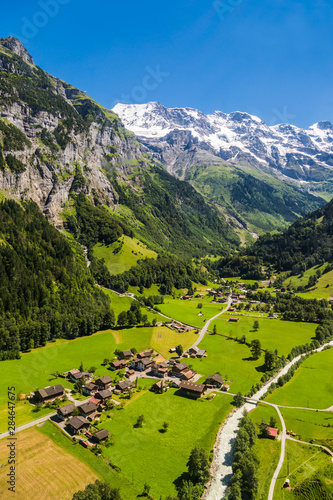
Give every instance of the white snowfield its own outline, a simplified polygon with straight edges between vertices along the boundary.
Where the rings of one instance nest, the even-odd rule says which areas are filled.
[[[207,115],[195,109],[189,108],[167,108],[157,102],[150,102],[145,104],[126,104],[118,103],[112,110],[120,116],[126,127],[140,138],[154,140],[166,140],[168,134],[180,131],[186,131],[198,142],[211,148],[216,155],[231,162],[237,162],[237,157],[244,155],[258,164],[270,168],[277,162],[284,167],[288,167],[293,155],[298,156],[300,168],[305,174],[314,164],[333,169],[333,136],[333,124],[328,121],[322,121],[313,125],[307,130],[288,124],[268,125],[258,117],[239,111],[228,114],[218,111]]]

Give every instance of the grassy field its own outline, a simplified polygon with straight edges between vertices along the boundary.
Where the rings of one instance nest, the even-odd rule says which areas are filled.
[[[322,275],[319,279],[317,284],[304,293],[296,293],[300,296],[306,298],[328,298],[333,296],[333,271],[329,271],[329,272]],[[325,264],[321,266],[315,266],[305,271],[302,277],[298,276],[294,276],[287,279],[284,283],[287,286],[290,282],[293,287],[304,286],[308,283],[310,276],[315,275],[317,270],[323,271],[327,265]]]
[[[94,247],[93,252],[96,257],[100,259],[104,259],[107,267],[112,275],[120,274],[128,270],[137,263],[138,259],[151,258],[156,258],[157,254],[153,251],[147,248],[143,243],[136,239],[124,235],[117,241],[110,245],[106,246],[99,243]]]
[[[326,440],[330,442],[333,450],[333,413],[329,412],[316,412],[304,410],[292,409],[288,409],[280,408],[285,421],[287,429],[296,433],[302,441],[307,441],[314,439],[317,444],[319,444]]]
[[[123,409],[114,411],[112,420],[107,420],[100,425],[104,428],[108,428],[115,437],[115,445],[105,449],[104,454],[114,463],[121,467],[121,472],[130,481],[138,485],[140,490],[146,481],[151,487],[151,495],[155,498],[165,497],[169,494],[175,495],[175,487],[173,483],[186,469],[186,465],[191,449],[196,446],[204,447],[208,453],[212,447],[220,424],[231,409],[231,398],[218,394],[212,401],[202,400],[193,400],[179,396],[175,389],[171,389],[162,395],[146,392]],[[145,422],[142,428],[135,428],[134,425],[141,414],[145,415]],[[166,433],[161,432],[163,421],[169,422],[169,427]]]
[[[96,366],[96,376],[102,376],[110,373],[107,366],[101,366],[104,358],[113,359],[115,349],[121,350],[135,348],[139,351],[152,347],[163,354],[167,354],[166,349],[166,336],[170,332],[172,340],[176,342],[183,335],[184,345],[190,345],[194,334],[176,334],[165,328],[138,327],[120,330],[113,330],[97,333],[89,337],[79,338],[71,341],[59,340],[54,343],[49,343],[46,347],[33,350],[29,353],[23,354],[20,360],[10,360],[2,362],[2,383],[0,393],[0,432],[4,432],[6,428],[7,396],[7,387],[15,386],[17,395],[22,393],[28,394],[35,389],[59,383],[67,387],[73,388],[72,383],[60,378],[56,378],[51,374],[57,371],[61,373],[79,366],[82,360],[85,369]],[[33,412],[33,406],[26,402],[17,402],[16,414],[18,426],[47,414],[49,410],[42,410],[37,413]]]
[[[286,477],[289,477],[292,489],[298,485],[318,471],[322,471],[331,463],[331,459],[326,453],[315,447],[305,445],[287,440],[286,445],[286,460],[285,460],[275,487],[274,500],[295,500],[295,497],[292,491],[286,491],[283,487]],[[310,495],[308,498],[319,500],[321,499]]]
[[[333,348],[311,356],[302,363],[291,380],[281,388],[275,391],[272,395],[267,398],[267,401],[278,404],[288,406],[292,406],[307,407],[323,409],[333,406]]]
[[[120,312],[124,311],[124,310],[128,311],[130,308],[133,301],[132,297],[124,296],[120,296],[112,291],[107,289],[103,289],[104,293],[105,293],[110,297],[111,301],[111,307],[115,313],[116,321]],[[158,313],[153,311],[142,308],[142,315],[146,314],[150,323],[155,318],[157,322],[164,322],[165,318]],[[130,293],[135,293],[134,291]],[[158,294],[158,292],[155,293]]]
[[[98,479],[98,475],[91,467],[61,448],[48,437],[40,432],[34,427],[18,434],[16,443],[17,457],[18,461],[16,470],[17,478],[17,488],[15,494],[8,490],[7,478],[6,474],[9,473],[7,440],[1,440],[0,445],[0,464],[7,464],[1,469],[0,482],[1,499],[5,500],[15,497],[19,499],[27,499],[33,497],[39,500],[70,500],[75,492]]]
[[[267,494],[272,477],[277,465],[280,455],[280,450],[281,446],[279,441],[268,439],[258,438],[254,446],[254,450],[260,461],[258,473],[259,486],[256,500],[267,500]],[[276,410],[272,407],[263,404],[258,406],[255,410],[251,411],[249,415],[256,425],[259,433],[259,426],[262,421],[269,423],[270,417],[274,417],[277,421],[276,427],[281,430],[281,425]]]
[[[62,454],[63,450],[72,456],[84,463],[102,480],[107,482],[114,488],[119,488],[123,499],[130,500],[134,500],[142,492],[121,474],[114,472],[112,468],[107,464],[103,458],[97,457],[90,451],[84,448],[77,443],[73,443],[70,439],[63,434],[57,426],[48,421],[42,427],[38,428],[38,431],[48,437],[57,445],[62,448]],[[62,500],[60,498],[56,500]]]
[[[251,355],[248,347],[244,345],[217,335],[207,334],[199,347],[207,351],[207,358],[195,359],[189,358],[187,362],[196,371],[204,376],[199,381],[204,381],[206,376],[219,372],[225,379],[229,381],[231,393],[241,391],[243,394],[249,391],[253,384],[259,382],[263,374],[261,366],[263,361],[259,360],[255,361],[253,359],[249,359]]]
[[[179,333],[166,327],[158,327],[154,329],[154,331],[150,343],[152,348],[159,352],[164,358],[169,359],[173,355],[169,351],[170,347],[175,347],[180,344],[183,346],[184,350],[188,349],[192,345],[193,345],[197,338],[197,335],[193,331],[187,332]]]
[[[225,308],[224,304],[211,303],[211,297],[207,297],[204,299],[193,299],[190,301],[185,301],[177,299],[172,299],[171,297],[167,297],[164,304],[159,304],[158,307],[163,314],[188,324],[198,327],[203,327],[206,321],[211,317],[219,313]],[[202,310],[197,307],[199,303],[203,304]],[[201,311],[204,316],[197,316]]]
[[[254,339],[259,339],[263,349],[273,350],[277,349],[280,355],[287,355],[293,347],[303,344],[310,343],[315,334],[316,325],[311,323],[300,323],[285,321],[278,319],[263,318],[251,316],[239,316],[239,323],[229,323],[228,321],[230,316],[227,314],[223,314],[210,325],[211,330],[216,323],[217,332],[221,334],[239,338],[245,335],[247,343]],[[256,332],[252,327],[255,320],[259,320],[259,328]]]

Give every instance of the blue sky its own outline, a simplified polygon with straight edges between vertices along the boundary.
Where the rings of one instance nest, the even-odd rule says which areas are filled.
[[[301,2],[286,0],[216,0],[178,0],[160,1],[93,2],[85,0],[18,0],[1,5],[0,38],[12,34],[22,39],[37,64],[49,72],[69,82],[83,90],[106,107],[111,107],[119,100],[133,102],[158,101],[169,107],[195,107],[208,114],[217,109],[226,112],[241,110],[257,115],[271,125],[283,121],[304,127],[321,120],[333,120],[333,57],[333,4],[325,0],[305,0]]]

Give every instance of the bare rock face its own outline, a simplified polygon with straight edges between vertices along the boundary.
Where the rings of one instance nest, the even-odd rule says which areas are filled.
[[[7,37],[9,38],[0,38],[0,43],[7,48],[20,57],[21,57],[24,62],[33,64],[33,59],[19,40],[12,36]]]
[[[20,89],[25,87],[27,81],[35,81],[36,71],[41,75],[41,70],[33,66],[33,60],[19,40],[10,37],[0,39],[0,85],[5,82],[0,88],[0,123],[14,125],[24,136],[27,140],[23,147],[3,151],[4,159],[9,154],[14,156],[23,163],[25,171],[17,173],[7,168],[0,168],[0,189],[11,197],[35,200],[49,220],[57,225],[61,224],[60,214],[71,193],[83,191],[88,195],[92,194],[108,205],[113,206],[118,200],[118,195],[112,185],[112,175],[107,176],[105,172],[113,173],[119,179],[126,181],[129,173],[144,153],[143,147],[136,140],[134,134],[128,132],[116,115],[98,105],[82,92],[60,80],[42,72],[43,84],[32,88],[37,99],[41,93],[41,104],[20,97]],[[22,76],[22,87],[13,87],[4,94],[3,89],[7,88],[6,76],[12,72]],[[87,124],[86,109],[93,110],[94,115]],[[0,130],[0,152],[5,133]],[[21,60],[11,58],[8,50],[16,54]],[[55,95],[56,100],[52,108],[49,104]],[[66,139],[62,144],[59,140],[59,134]],[[43,95],[44,87],[47,86],[48,96]],[[21,61],[29,63],[29,67],[22,65]]]

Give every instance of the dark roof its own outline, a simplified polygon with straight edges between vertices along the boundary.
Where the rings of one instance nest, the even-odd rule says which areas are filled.
[[[108,438],[110,436],[110,432],[106,429],[101,429],[93,434],[93,436],[99,440],[102,440]]]
[[[185,369],[188,369],[188,365],[186,363],[182,362],[183,363],[176,363],[174,366],[174,368],[176,368],[181,371]]]
[[[212,380],[221,384],[225,383],[224,382],[224,380],[222,376],[218,374],[213,374],[215,375],[211,375],[207,377],[206,382],[209,380]]]
[[[200,393],[200,394],[204,392],[206,388],[205,385],[187,381],[182,381],[179,385],[180,388],[186,390],[190,390],[188,391],[195,392]]]
[[[132,388],[133,384],[128,380],[124,381],[122,381],[118,382],[117,386],[120,387],[121,390],[126,390],[124,389]]]
[[[48,387],[47,387],[38,391],[37,391],[43,398],[55,396],[59,394],[64,392],[64,389],[62,385],[60,384],[57,385]]]
[[[89,413],[97,410],[97,406],[93,403],[89,401],[79,406],[79,410],[83,411],[85,413]]]
[[[88,424],[89,426],[90,424],[90,423],[85,417],[79,416],[74,416],[68,421],[68,425],[72,426],[73,428],[77,430],[81,428],[83,426]]]
[[[74,411],[75,405],[73,404],[68,404],[58,409],[58,413],[60,413],[64,416],[68,415]]]
[[[139,361],[144,365],[148,365],[154,363],[154,361],[149,358],[144,358]]]
[[[98,387],[96,383],[92,382],[90,382],[86,384],[85,383],[84,387],[89,390],[93,390],[98,388],[96,387]]]
[[[95,394],[95,398],[99,398],[99,395],[101,399],[104,399],[108,398],[112,396],[112,392],[110,390],[106,389],[107,390],[102,390],[98,392]]]
[[[123,352],[122,350],[122,355],[125,356],[133,356],[133,354],[131,350],[124,350]]]
[[[105,384],[112,383],[112,379],[109,375],[105,375],[107,376],[104,376],[96,380],[96,381],[94,382],[98,384],[99,382],[103,384]]]

